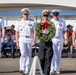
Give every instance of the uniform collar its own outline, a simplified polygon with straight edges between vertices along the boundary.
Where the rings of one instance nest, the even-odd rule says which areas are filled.
[[[53,18],[54,21],[59,21],[60,19],[59,17],[58,20],[56,20]]]
[[[25,20],[22,18],[22,21],[28,21],[31,19]]]

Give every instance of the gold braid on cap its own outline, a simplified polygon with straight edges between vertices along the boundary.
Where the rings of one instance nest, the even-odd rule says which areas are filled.
[[[50,16],[50,11],[46,9],[47,10],[43,10],[42,13],[42,15],[47,14]]]

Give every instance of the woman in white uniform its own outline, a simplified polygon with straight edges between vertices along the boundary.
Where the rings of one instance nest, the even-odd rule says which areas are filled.
[[[19,44],[20,49],[21,56],[20,59],[20,72],[23,72],[23,75],[28,75],[29,71],[30,71],[31,61],[31,54],[32,46],[36,45],[35,44],[36,37],[35,26],[35,22],[34,21],[29,19],[28,16],[29,18],[29,9],[28,8],[24,8],[21,10],[23,18],[19,21],[18,22],[18,26],[17,24],[15,28],[16,32],[16,41],[17,47]],[[18,36],[19,38],[19,43],[18,42]]]

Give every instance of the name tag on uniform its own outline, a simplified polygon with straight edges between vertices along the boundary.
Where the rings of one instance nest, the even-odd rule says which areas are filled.
[[[32,24],[28,24],[28,26],[32,26]]]

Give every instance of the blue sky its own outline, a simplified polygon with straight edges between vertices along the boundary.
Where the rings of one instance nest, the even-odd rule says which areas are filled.
[[[7,12],[0,12],[0,16],[20,16],[21,15],[21,11],[19,10],[15,11],[11,11]],[[60,15],[76,15],[76,11],[74,10],[61,10],[60,13]],[[42,10],[31,10],[30,13],[30,15],[39,16],[42,14]],[[50,9],[50,11],[51,11],[51,10]]]

